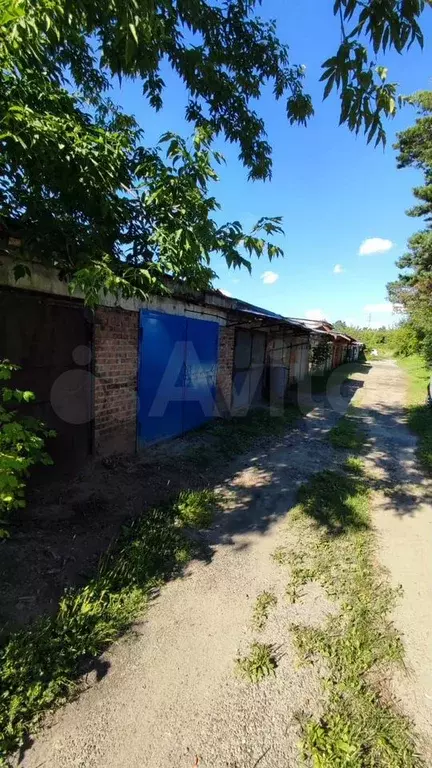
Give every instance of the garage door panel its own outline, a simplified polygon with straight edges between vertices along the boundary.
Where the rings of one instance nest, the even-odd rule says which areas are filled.
[[[197,427],[207,420],[213,417],[214,413],[216,390],[219,328],[218,323],[188,318],[186,330],[186,342],[185,391],[183,411],[183,430],[188,431]]]
[[[139,381],[138,443],[143,445],[178,436],[197,427],[213,416],[216,387],[219,327],[217,323],[183,316],[142,310],[140,318],[141,337],[140,346]]]
[[[154,312],[141,312],[140,323],[139,401],[138,420],[138,441],[149,443],[165,438],[177,436],[182,433],[182,405],[184,385],[184,341],[186,329],[186,318]]]

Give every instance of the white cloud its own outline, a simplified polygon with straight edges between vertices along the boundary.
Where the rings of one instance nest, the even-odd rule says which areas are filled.
[[[336,264],[333,269],[333,273],[336,274],[340,274],[344,272],[344,270],[341,264]]]
[[[369,304],[365,305],[364,310],[362,310],[366,313],[382,313],[387,314],[393,312],[393,305],[389,302],[383,302],[385,303],[373,304]]]
[[[272,271],[266,271],[261,275],[261,279],[262,279],[264,284],[268,284],[269,285],[273,284],[279,279],[279,275],[276,273]]]
[[[376,253],[383,253],[389,251],[394,245],[392,241],[388,239],[378,238],[371,238],[364,240],[359,249],[359,255],[370,255]]]
[[[322,320],[326,319],[323,310],[318,308],[319,309],[313,309],[306,311],[305,316],[306,319],[313,320]]]
[[[220,293],[227,297],[232,297],[233,294],[230,292],[224,289],[219,289]]]

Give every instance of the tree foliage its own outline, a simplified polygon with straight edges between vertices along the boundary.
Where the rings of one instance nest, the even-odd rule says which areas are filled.
[[[291,63],[287,46],[278,39],[276,22],[263,20],[257,13],[257,0],[41,0],[0,0],[0,201],[3,223],[17,225],[25,246],[79,284],[94,298],[96,286],[128,294],[160,289],[160,275],[166,272],[197,287],[210,281],[209,257],[219,250],[231,266],[250,266],[251,254],[280,255],[277,246],[262,239],[280,231],[280,219],[262,219],[255,231],[245,234],[237,221],[218,228],[211,217],[218,203],[208,195],[208,184],[216,179],[210,149],[211,139],[220,135],[239,146],[239,157],[253,179],[265,179],[271,176],[271,148],[266,137],[265,124],[254,105],[269,84],[276,100],[284,100],[289,122],[305,124],[314,112],[310,97],[304,90],[304,67]],[[336,0],[332,9],[342,32],[340,49],[323,64],[324,95],[337,88],[341,101],[341,121],[354,131],[365,130],[368,140],[386,141],[382,118],[395,113],[395,85],[387,82],[387,71],[377,63],[377,55],[391,47],[401,52],[414,42],[423,44],[419,20],[426,0]],[[138,80],[147,104],[157,111],[163,104],[165,86],[161,74],[161,63],[167,61],[184,85],[188,95],[186,117],[194,129],[194,148],[190,151],[179,137],[164,137],[169,149],[164,159],[160,148],[144,147],[141,127],[109,98],[112,78]]]
[[[419,92],[410,97],[409,102],[417,108],[419,116],[412,127],[400,133],[395,147],[399,152],[397,160],[399,168],[413,167],[423,172],[424,184],[412,190],[418,203],[407,212],[410,216],[424,218],[425,228],[412,236],[408,242],[408,251],[395,263],[402,270],[398,280],[388,285],[389,298],[403,307],[409,318],[409,326],[416,334],[422,350],[428,362],[432,364],[432,92]]]

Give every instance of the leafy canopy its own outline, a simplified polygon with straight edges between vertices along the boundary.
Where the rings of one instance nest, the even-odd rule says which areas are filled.
[[[304,90],[304,67],[290,63],[288,47],[279,40],[275,22],[262,19],[257,13],[257,0],[41,0],[0,0],[0,206],[4,223],[17,222],[26,246],[84,287],[91,299],[98,287],[126,294],[160,289],[162,272],[187,281],[192,288],[207,285],[213,276],[208,264],[211,254],[219,251],[231,266],[250,266],[250,255],[280,255],[280,248],[263,238],[281,232],[279,219],[262,219],[252,233],[244,233],[237,221],[218,228],[211,217],[218,204],[209,194],[209,184],[217,179],[212,163],[221,159],[210,152],[211,140],[219,135],[239,146],[239,157],[253,179],[265,179],[271,176],[271,148],[266,137],[265,122],[254,107],[265,87],[271,86],[275,99],[285,100],[288,122],[305,124],[314,112],[310,97]],[[395,85],[387,82],[387,72],[376,60],[378,54],[392,47],[401,52],[414,42],[423,44],[419,20],[426,0],[336,0],[332,9],[341,30],[341,46],[324,64],[325,97],[335,87],[341,99],[341,122],[356,132],[364,129],[368,141],[385,142],[383,118],[396,112]],[[162,144],[169,152],[143,146],[143,132],[133,117],[123,113],[110,97],[112,77],[138,79],[145,100],[157,111],[163,103],[165,85],[161,75],[161,62],[168,62],[185,86],[188,94],[186,117],[194,128],[194,146],[190,150],[178,136],[166,136]]]

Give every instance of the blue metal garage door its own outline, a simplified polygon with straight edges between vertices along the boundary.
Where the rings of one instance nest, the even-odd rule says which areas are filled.
[[[213,416],[216,387],[219,325],[215,322],[207,321],[146,310],[141,310],[140,317],[139,380],[138,385],[139,404],[138,419],[138,444],[148,444],[179,435],[197,427]]]

